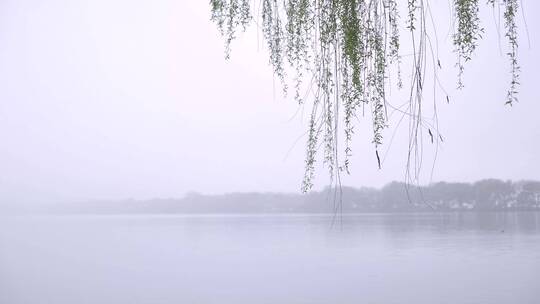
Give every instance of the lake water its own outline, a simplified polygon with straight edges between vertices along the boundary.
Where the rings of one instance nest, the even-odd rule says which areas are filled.
[[[255,216],[66,216],[0,217],[0,304],[80,304],[87,303],[112,304],[167,303],[184,304],[229,303],[234,304],[275,303],[413,303],[417,304],[450,303],[525,303],[540,304],[540,213],[466,213],[462,214],[373,214],[344,216],[332,227],[332,216],[309,215]]]

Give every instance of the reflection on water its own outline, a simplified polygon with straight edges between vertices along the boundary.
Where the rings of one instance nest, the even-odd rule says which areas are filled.
[[[334,219],[328,215],[243,216],[77,216],[0,218],[0,303],[58,303],[344,303],[540,303],[540,291],[537,287],[540,277],[540,213],[444,213],[440,214],[378,214],[348,215]]]

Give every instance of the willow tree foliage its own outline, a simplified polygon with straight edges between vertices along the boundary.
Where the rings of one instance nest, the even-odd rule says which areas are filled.
[[[292,74],[295,98],[299,103],[309,104],[311,110],[307,138],[306,170],[302,190],[307,191],[312,187],[317,151],[322,150],[324,164],[329,168],[330,177],[338,178],[341,171],[349,172],[352,141],[357,117],[366,113],[370,113],[373,128],[372,141],[375,147],[376,158],[380,167],[379,147],[383,144],[383,130],[388,127],[388,90],[394,86],[402,89],[402,59],[400,51],[401,31],[406,33],[407,42],[412,44],[412,55],[408,56],[410,72],[406,86],[410,97],[403,113],[409,118],[409,144],[408,167],[418,168],[421,161],[418,150],[421,129],[425,126],[422,122],[423,96],[427,60],[432,61],[434,66],[441,66],[429,32],[436,26],[430,14],[430,0],[410,0],[400,9],[398,0],[257,0],[210,0],[212,18],[225,38],[226,57],[228,58],[231,44],[239,30],[243,31],[253,22],[260,28],[269,51],[269,60],[274,72],[282,83],[284,90],[288,90],[288,73]],[[505,33],[508,42],[511,78],[506,100],[509,105],[516,101],[517,87],[519,83],[518,47],[516,21],[519,0],[487,0],[487,4],[476,0],[452,0],[453,7],[454,33],[452,38],[458,71],[458,89],[463,86],[462,77],[466,64],[471,58],[483,33],[479,15],[480,5],[486,5],[492,9],[503,10]],[[442,140],[436,127],[428,130],[431,142]],[[391,71],[396,81],[392,82]],[[312,94],[304,94],[305,89]]]

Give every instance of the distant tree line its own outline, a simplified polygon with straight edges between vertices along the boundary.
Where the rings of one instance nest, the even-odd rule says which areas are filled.
[[[540,211],[540,181],[522,181],[516,182],[487,179],[472,183],[456,183],[440,182],[425,186],[413,186],[398,182],[390,183],[380,189],[364,187],[360,188],[346,187],[339,189],[328,188],[322,191],[313,191],[307,194],[265,193],[232,193],[220,195],[204,195],[193,192],[180,199],[161,199],[143,200],[105,201],[67,204],[47,207],[47,212],[106,213],[214,213],[222,214],[243,213],[326,213],[341,212],[345,213],[368,212],[396,212],[441,211]],[[336,200],[333,193],[341,190],[342,200]]]

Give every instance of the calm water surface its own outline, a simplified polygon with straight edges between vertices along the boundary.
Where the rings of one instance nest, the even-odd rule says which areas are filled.
[[[540,303],[540,213],[469,214],[417,214],[344,216],[341,223],[332,227],[332,216],[271,216],[66,216],[0,217],[0,304],[146,303],[231,303],[235,304],[260,303],[414,303],[418,304],[449,303]]]

